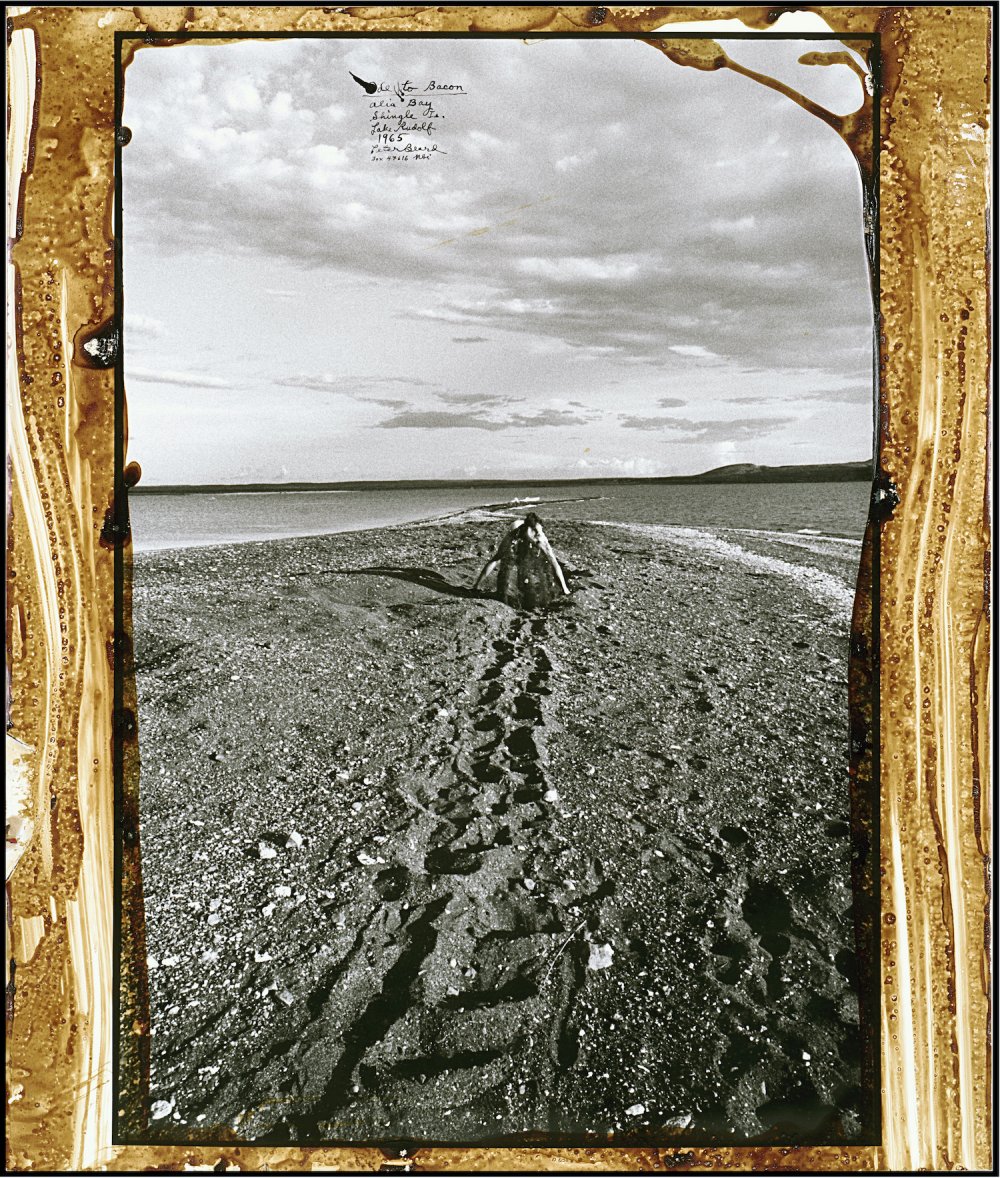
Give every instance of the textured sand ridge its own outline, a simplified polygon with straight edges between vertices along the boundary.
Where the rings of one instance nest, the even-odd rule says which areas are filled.
[[[823,538],[545,521],[570,573],[571,599],[543,613],[523,614],[467,591],[505,521],[473,512],[434,526],[144,555],[137,560],[135,603],[142,763],[142,831],[153,1010],[152,1135],[318,1140],[565,1140],[850,1139],[856,1122],[858,1038],[848,860],[846,654],[857,547]]]

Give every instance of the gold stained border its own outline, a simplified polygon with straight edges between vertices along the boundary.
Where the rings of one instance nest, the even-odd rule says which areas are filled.
[[[129,892],[137,864],[136,814],[114,797],[113,741],[134,770],[134,688],[128,670],[128,628],[116,630],[114,586],[127,542],[115,416],[123,391],[103,347],[115,314],[115,114],[120,82],[115,66],[115,33],[368,32],[647,33],[676,21],[732,19],[766,31],[783,10],[760,6],[480,6],[37,8],[9,20],[8,240],[8,456],[9,479],[7,648],[11,697],[7,752],[28,799],[13,849],[25,851],[8,883],[8,1166],[20,1170],[240,1168],[376,1171],[393,1165],[378,1148],[114,1146],[116,880],[121,880],[124,919],[118,931],[129,962],[142,935],[141,896]],[[879,960],[874,976],[881,996],[881,1145],[852,1147],[421,1149],[410,1165],[419,1171],[873,1170],[988,1169],[991,1165],[990,986],[990,584],[988,255],[987,230],[991,12],[988,6],[818,6],[807,6],[843,37],[877,34],[881,45],[879,281],[879,486],[894,489],[900,502],[880,526],[878,648],[880,653]],[[715,69],[710,50],[696,62],[676,43],[676,64]],[[123,1063],[142,1040],[144,1027],[126,1027]],[[849,144],[864,128],[840,126]],[[133,994],[143,979],[125,977]]]

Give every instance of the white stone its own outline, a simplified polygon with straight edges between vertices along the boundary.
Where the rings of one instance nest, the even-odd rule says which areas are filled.
[[[614,950],[612,945],[606,943],[604,944],[591,944],[590,951],[587,965],[590,970],[598,970],[610,967],[613,962]]]

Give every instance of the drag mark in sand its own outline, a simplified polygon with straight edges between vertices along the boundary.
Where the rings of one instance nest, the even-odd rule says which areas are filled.
[[[588,861],[567,880],[558,865],[574,852],[549,812],[559,796],[546,779],[546,702],[553,665],[546,646],[546,618],[521,614],[497,618],[478,660],[479,672],[462,693],[438,683],[439,695],[414,724],[414,739],[392,784],[404,805],[377,859],[369,859],[372,893],[367,914],[348,900],[340,917],[360,930],[351,947],[306,1000],[312,1016],[283,1062],[294,1073],[295,1110],[258,1109],[250,1118],[258,1139],[304,1141],[376,1135],[390,1122],[402,1135],[426,1136],[428,1125],[466,1122],[476,1129],[503,1121],[505,1133],[537,1126],[545,1076],[574,1063],[579,1046],[569,1026],[576,995],[586,979],[587,944],[600,929],[602,905],[614,892],[598,861]],[[515,1048],[523,1060],[526,1083],[510,1079],[509,1056]],[[469,1069],[483,1078],[470,1102]]]

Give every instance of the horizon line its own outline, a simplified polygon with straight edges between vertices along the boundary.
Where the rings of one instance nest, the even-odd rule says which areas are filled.
[[[568,484],[694,482],[708,481],[713,476],[722,476],[722,481],[741,482],[744,476],[752,476],[745,481],[772,481],[760,478],[769,474],[784,476],[779,481],[800,481],[790,476],[797,473],[805,476],[801,481],[822,481],[816,478],[817,474],[839,472],[842,482],[847,474],[858,480],[867,476],[873,459],[865,458],[824,463],[789,464],[770,466],[748,463],[736,463],[689,474],[657,475],[621,475],[607,474],[503,478],[492,476],[412,477],[408,478],[319,480],[293,479],[274,481],[163,483],[144,484],[141,480],[128,490],[139,493],[154,491],[190,491],[207,490],[220,491],[258,489],[273,491],[307,489],[365,489],[397,487],[500,486],[554,486]]]

